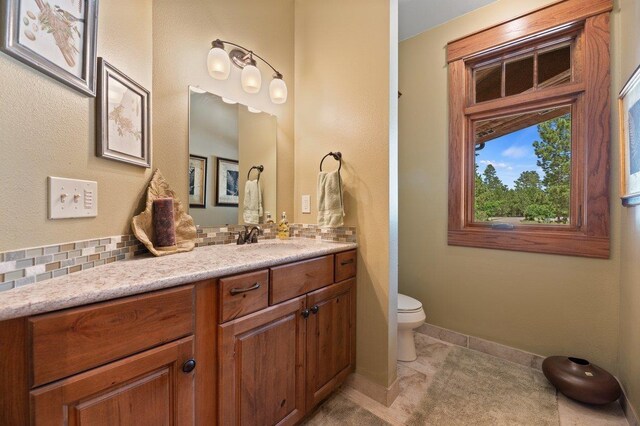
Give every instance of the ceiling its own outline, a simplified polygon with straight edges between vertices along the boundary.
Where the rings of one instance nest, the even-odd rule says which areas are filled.
[[[497,0],[399,0],[399,37],[400,41],[405,40],[436,26],[493,2]]]

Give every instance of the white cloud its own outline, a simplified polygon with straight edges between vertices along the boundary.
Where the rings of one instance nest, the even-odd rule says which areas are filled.
[[[497,162],[490,160],[480,160],[479,163],[485,165],[485,166],[490,165],[497,169],[502,169],[513,170],[513,168],[510,164],[502,162]]]
[[[528,155],[529,154],[529,150],[525,147],[512,146],[501,152],[502,156],[512,158],[522,158]]]

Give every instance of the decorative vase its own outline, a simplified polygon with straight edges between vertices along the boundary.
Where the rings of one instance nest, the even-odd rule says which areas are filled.
[[[550,382],[559,391],[571,399],[590,404],[607,404],[619,398],[621,394],[621,388],[615,377],[605,370],[584,359],[572,357],[558,356],[551,356],[544,360],[542,366],[543,373]]]

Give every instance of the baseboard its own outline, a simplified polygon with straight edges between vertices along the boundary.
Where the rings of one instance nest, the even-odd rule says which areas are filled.
[[[418,328],[416,332],[456,345],[488,354],[511,362],[529,367],[537,370],[541,370],[544,357],[539,355],[490,341],[467,335],[450,330],[430,324],[426,323]]]
[[[346,381],[347,386],[351,387],[370,398],[388,407],[393,403],[399,394],[400,390],[399,382],[399,378],[396,378],[394,382],[388,388],[373,382],[367,378],[357,373],[353,373]]]
[[[624,387],[622,387],[622,394],[619,400],[624,413],[630,426],[640,426],[639,418],[634,408],[630,402],[626,394]]]

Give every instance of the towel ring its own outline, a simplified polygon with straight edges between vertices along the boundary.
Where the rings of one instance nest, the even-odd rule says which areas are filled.
[[[264,166],[262,165],[258,165],[260,166],[252,166],[249,170],[247,176],[247,180],[250,180],[250,175],[252,170],[254,170],[254,169],[258,171],[258,175],[257,180],[259,181],[261,173],[264,171]]]
[[[334,158],[337,161],[339,161],[339,165],[338,172],[340,171],[342,164],[342,154],[339,152],[330,152],[322,158],[320,165],[320,170],[322,173],[322,165],[325,159],[330,156]]]

